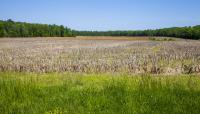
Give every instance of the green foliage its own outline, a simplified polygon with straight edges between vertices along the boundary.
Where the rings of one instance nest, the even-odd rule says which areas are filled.
[[[78,36],[154,36],[173,37],[189,39],[193,39],[197,40],[200,39],[200,25],[191,27],[178,27],[159,29],[153,30],[133,31],[80,31],[72,30],[66,27],[62,26],[42,24],[34,24],[22,22],[15,22],[10,19],[6,21],[1,21],[0,19],[0,37],[59,37]]]
[[[34,24],[22,22],[15,22],[10,19],[6,21],[0,21],[0,37],[64,37],[73,36],[71,30],[68,28],[61,25],[61,26],[54,25],[40,24]]]
[[[75,74],[67,73],[61,74],[55,73],[49,74],[19,73],[10,73],[0,72],[0,113],[13,113],[17,114],[26,113],[30,114],[41,113],[45,113],[49,114],[54,113],[64,113],[74,114],[91,113],[100,114],[104,113],[111,114],[171,114],[200,114],[200,107],[200,78],[193,76],[172,76],[168,77],[162,76],[158,77],[154,77],[147,75],[137,77],[137,76],[132,77],[127,75],[121,75],[117,76],[106,74]]]
[[[98,31],[73,31],[73,34],[79,36],[155,36],[172,37],[188,39],[200,39],[200,26],[194,26],[192,27],[180,27],[168,28],[153,30],[136,31],[106,31],[102,32]]]
[[[4,27],[2,22],[0,20],[0,37],[3,37],[5,34],[4,30],[5,32],[4,28],[3,30]]]

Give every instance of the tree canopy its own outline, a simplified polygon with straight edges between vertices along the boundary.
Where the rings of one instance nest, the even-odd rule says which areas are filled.
[[[196,26],[190,27],[178,27],[168,28],[152,30],[145,30],[129,31],[73,31],[73,34],[79,36],[157,36],[170,37],[174,37],[188,39],[200,39],[200,25]]]
[[[0,20],[0,37],[60,37],[79,36],[157,36],[170,37],[174,37],[188,39],[200,39],[200,25],[195,26],[183,27],[177,27],[160,29],[150,30],[152,29],[146,30],[126,31],[82,31],[72,30],[62,25],[59,26],[54,24],[55,25],[41,24],[37,24],[22,22],[15,22],[10,19],[6,21],[4,21]]]
[[[61,25],[61,26],[56,25],[38,24],[34,24],[22,22],[15,22],[10,19],[6,21],[1,21],[0,19],[0,37],[64,37],[73,36],[72,33],[71,29],[68,28]]]

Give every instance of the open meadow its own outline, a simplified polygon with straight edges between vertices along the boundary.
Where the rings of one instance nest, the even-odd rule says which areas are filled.
[[[149,37],[79,37],[67,38],[0,38],[0,114],[9,113],[21,114],[25,113],[32,114],[94,114],[145,114],[200,114],[200,107],[200,41],[194,40],[184,40],[173,38],[157,37],[153,38]]]
[[[200,0],[56,0],[1,0],[0,5],[0,114],[200,114],[200,17],[199,13],[200,9]]]
[[[0,39],[0,71],[30,72],[71,72],[94,73],[116,73],[118,72],[140,74],[142,73],[161,74],[183,74],[200,73],[200,41],[189,40],[165,41],[166,38],[159,38],[164,40],[159,41],[146,37],[80,37],[75,38],[16,38],[14,39],[10,38]]]

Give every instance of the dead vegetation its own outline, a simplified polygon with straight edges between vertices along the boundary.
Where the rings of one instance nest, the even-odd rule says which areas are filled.
[[[159,41],[159,42],[144,40],[116,40],[116,38],[107,40],[99,40],[101,38],[97,38],[98,40],[82,37],[77,39],[73,38],[68,39],[66,38],[49,38],[13,39],[0,39],[0,71],[35,72],[75,72],[94,73],[117,72],[135,73],[170,74],[178,74],[184,73],[188,74],[193,73],[200,73],[200,41],[169,41],[165,42]]]

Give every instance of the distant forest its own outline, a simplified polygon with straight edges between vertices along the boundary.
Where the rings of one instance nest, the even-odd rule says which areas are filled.
[[[15,22],[10,19],[6,21],[1,21],[0,19],[0,37],[66,37],[73,36],[72,34],[72,30],[68,28],[63,26],[64,25],[57,26],[59,25],[55,25],[39,24],[34,24],[22,22]]]
[[[79,36],[157,36],[168,37],[172,37],[188,39],[200,39],[200,25],[196,26],[190,27],[178,27],[168,28],[152,30],[145,30],[129,31],[73,31],[73,34]]]
[[[0,37],[62,37],[81,36],[157,36],[170,37],[174,37],[188,39],[200,39],[200,25],[196,26],[182,27],[177,27],[160,29],[152,30],[147,30],[127,31],[80,31],[72,30],[69,28],[65,27],[62,25],[58,26],[58,25],[36,24],[21,22],[15,22],[10,19],[6,21],[1,21],[0,19]]]

